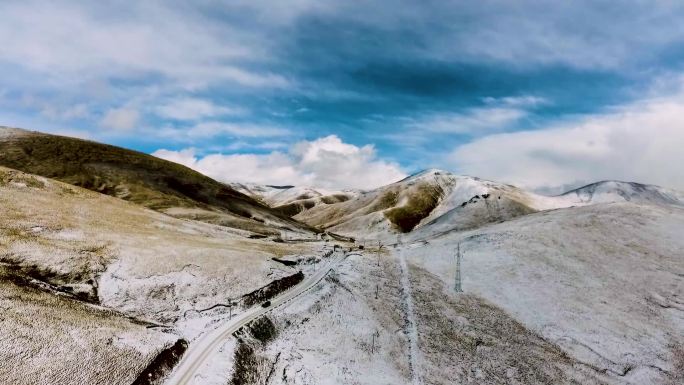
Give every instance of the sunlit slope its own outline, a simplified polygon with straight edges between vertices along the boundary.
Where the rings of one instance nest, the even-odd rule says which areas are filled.
[[[0,254],[3,263],[13,267],[16,274],[53,285],[63,292],[88,302],[101,304],[134,316],[169,323],[197,314],[197,310],[240,297],[281,277],[294,274],[297,270],[273,261],[272,257],[294,254],[305,254],[311,251],[310,243],[292,244],[244,238],[223,227],[200,222],[180,220],[121,200],[49,179],[0,167]]]
[[[282,231],[307,232],[311,230],[248,196],[184,166],[131,150],[74,138],[51,135],[11,128],[0,127],[0,165],[11,168],[55,179],[119,198],[179,217],[187,217],[256,233],[277,235]]]

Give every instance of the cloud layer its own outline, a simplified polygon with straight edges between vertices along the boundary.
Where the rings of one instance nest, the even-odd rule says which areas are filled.
[[[360,147],[342,142],[339,137],[333,135],[310,141],[302,141],[293,145],[287,153],[279,152],[272,152],[268,154],[212,154],[198,157],[192,148],[178,151],[160,150],[153,153],[155,156],[185,165],[220,181],[229,182],[249,182],[274,185],[287,185],[291,184],[334,189],[368,189],[381,186],[404,178],[406,175],[397,164],[376,159],[374,147],[369,145]]]
[[[532,185],[570,183],[602,177],[667,182],[676,171],[655,155],[640,154],[638,163],[622,152],[632,149],[618,140],[605,138],[607,130],[627,139],[656,130],[649,121],[625,134],[627,122],[620,114],[639,120],[657,102],[638,102],[656,82],[678,80],[684,65],[684,2],[631,0],[616,2],[585,0],[558,3],[535,0],[380,1],[250,0],[184,2],[177,0],[78,2],[63,0],[0,1],[0,124],[71,134],[147,152],[163,149],[195,148],[198,154],[216,154],[215,162],[240,161],[255,180],[274,178],[286,183],[335,184],[322,176],[335,172],[344,174],[347,170],[314,171],[295,150],[297,142],[335,135],[340,141],[335,151],[320,149],[318,167],[330,168],[335,155],[352,165],[351,158],[366,166],[412,171],[433,166],[450,167]],[[536,179],[522,171],[498,172],[482,165],[496,155],[502,159],[501,169],[509,170],[513,164],[535,167]],[[602,166],[605,159],[596,152],[601,145],[635,172]],[[356,147],[356,155],[345,154],[345,144],[373,143],[373,148]],[[583,134],[596,146],[577,153]],[[286,148],[290,152],[261,155],[263,151]],[[668,112],[675,122],[679,113],[676,103]],[[666,154],[665,143],[651,145]]]
[[[576,186],[601,180],[613,179],[657,184],[684,190],[684,126],[684,91],[668,97],[655,97],[618,107],[604,114],[592,115],[570,122],[554,125],[542,130],[497,134],[484,137],[457,148],[450,156],[450,164],[467,173],[496,180],[516,183],[531,188],[560,192],[560,187]]]

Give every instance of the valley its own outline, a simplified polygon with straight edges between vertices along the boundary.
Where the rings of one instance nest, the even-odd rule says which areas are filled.
[[[601,181],[557,196],[544,196],[513,186],[432,168],[374,190],[330,190],[299,186],[267,186],[218,182],[187,168],[140,153],[86,141],[0,127],[0,272],[1,382],[16,384],[302,384],[679,384],[684,378],[684,195],[678,191],[633,182]],[[462,253],[460,274],[463,292],[454,292],[457,247]]]

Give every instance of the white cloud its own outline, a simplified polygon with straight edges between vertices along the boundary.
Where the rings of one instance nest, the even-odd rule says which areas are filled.
[[[668,97],[653,98],[625,105],[603,114],[589,116],[573,122],[564,123],[543,130],[489,135],[457,148],[451,155],[450,164],[458,166],[459,171],[486,178],[519,184],[528,188],[547,189],[559,186],[609,179],[643,182],[684,189],[684,173],[682,169],[684,162],[684,91]]]
[[[496,1],[464,2],[457,7],[450,7],[451,15],[456,18],[466,17],[470,20],[478,20],[478,23],[453,23],[454,28],[435,37],[433,44],[447,55],[457,55],[465,60],[505,62],[516,68],[532,65],[558,64],[584,69],[617,69],[638,61],[651,59],[663,48],[682,42],[682,26],[671,24],[682,15],[682,4],[678,2],[664,1],[649,2],[631,1],[616,3],[606,3],[587,0],[567,2],[521,1]],[[606,15],[610,15],[610,22],[606,22]]]
[[[80,119],[85,118],[91,116],[87,104],[80,103],[75,105],[60,109],[54,106],[47,106],[40,112],[44,115],[53,120],[65,120]]]
[[[162,149],[156,151],[151,155],[173,162],[193,168],[197,164],[197,159],[195,155],[195,148],[188,148],[178,151],[174,151]]]
[[[423,132],[480,135],[493,132],[502,131],[529,115],[529,111],[541,105],[550,103],[546,99],[529,95],[498,98],[489,97],[482,99],[486,106],[466,109],[465,111],[448,114],[441,113],[426,117],[419,120],[410,122],[407,126],[412,130],[419,130]]]
[[[248,123],[241,123],[221,122],[217,121],[215,122],[204,122],[188,127],[168,127],[157,130],[153,130],[153,134],[169,139],[177,141],[194,141],[226,135],[236,138],[258,138],[281,137],[291,135],[291,131],[285,128],[277,126]]]
[[[514,107],[525,107],[530,108],[537,107],[543,105],[550,104],[550,101],[544,98],[532,95],[524,95],[520,96],[511,96],[499,98],[489,97],[482,98],[486,104],[493,105],[502,105]]]
[[[414,122],[410,122],[407,126],[410,130],[419,130],[423,132],[443,134],[451,134],[480,135],[493,132],[502,131],[529,115],[529,113],[526,109],[515,106],[501,105],[492,105],[492,106],[472,108],[462,112],[447,114],[441,113],[426,117]]]
[[[161,117],[179,120],[198,120],[204,118],[231,115],[236,115],[244,112],[239,109],[219,106],[208,100],[193,98],[180,98],[168,102],[156,108],[156,113]]]
[[[518,121],[528,115],[525,110],[515,108],[499,107],[492,108],[477,108],[471,109],[464,113],[447,115],[439,115],[423,121],[416,125],[416,128],[432,132],[441,133],[472,134],[472,135],[481,134],[490,131],[499,131]]]
[[[0,6],[1,21],[0,26],[0,39],[3,43],[3,60],[48,75],[52,81],[65,81],[72,85],[74,80],[115,77],[134,77],[152,72],[188,87],[196,87],[223,80],[246,86],[286,86],[288,81],[277,74],[266,72],[253,72],[240,67],[239,61],[246,59],[262,59],[268,55],[254,40],[253,32],[238,29],[202,16],[198,10],[180,5],[151,2],[142,2],[133,4],[52,2],[39,1],[3,2]]]
[[[107,111],[100,122],[100,125],[106,128],[110,128],[116,130],[129,130],[135,127],[139,120],[140,116],[138,111],[132,108],[122,107],[123,108],[111,109]]]
[[[265,184],[293,184],[335,189],[340,188],[357,188],[368,189],[394,182],[407,176],[397,164],[377,159],[374,147],[370,145],[360,147],[342,142],[337,136],[333,135],[310,141],[304,141],[294,144],[287,153],[277,152],[266,154],[212,154],[199,158],[191,148],[179,151],[159,150],[152,155],[185,165],[220,181],[249,182]]]

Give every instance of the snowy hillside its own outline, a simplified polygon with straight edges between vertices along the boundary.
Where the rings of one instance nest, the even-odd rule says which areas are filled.
[[[319,205],[327,205],[346,201],[359,195],[361,191],[355,190],[331,190],[318,188],[299,186],[279,186],[237,183],[229,183],[230,187],[266,204],[267,205],[288,216],[293,216]]]
[[[681,193],[655,186],[632,183],[607,181],[597,183],[553,197],[539,195],[511,185],[484,180],[476,177],[456,175],[444,170],[428,169],[392,184],[367,192],[361,193],[345,202],[326,206],[316,207],[295,216],[297,220],[338,233],[363,238],[381,238],[388,241],[395,239],[398,234],[410,232],[413,239],[447,231],[464,230],[502,221],[539,211],[595,204],[626,202],[649,204],[684,205]]]
[[[195,381],[195,385],[224,384],[232,378],[250,378],[251,383],[313,385],[318,384],[582,384],[678,384],[684,374],[684,306],[681,277],[684,272],[684,244],[678,235],[684,228],[684,209],[675,206],[620,203],[539,212],[475,230],[449,233],[378,250],[367,244],[367,254],[352,253],[339,268],[309,293],[286,308],[267,317],[268,338],[259,337],[258,330],[240,335],[241,340],[229,342],[218,353],[211,381]],[[462,268],[463,293],[454,293],[455,249],[459,242],[463,251]],[[250,356],[230,355],[232,351],[243,351]],[[245,370],[244,362],[256,363]]]
[[[684,196],[682,193],[657,186],[641,184],[632,182],[610,181],[601,181],[565,193],[557,197],[559,201],[578,205],[587,204],[605,203],[626,201],[636,203],[669,204],[684,205]]]
[[[684,244],[681,235],[684,231],[684,209],[673,205],[637,205],[629,203],[606,204],[536,213],[505,222],[466,232],[450,232],[399,248],[417,268],[424,269],[427,274],[441,279],[447,292],[453,290],[455,275],[455,253],[459,242],[462,253],[461,272],[462,286],[465,293],[479,297],[503,309],[546,340],[556,344],[575,359],[608,374],[620,383],[641,384],[668,383],[684,375]]]
[[[228,316],[229,309],[238,311],[261,301],[260,290],[276,290],[278,282],[296,275],[301,268],[290,267],[272,258],[292,256],[316,256],[321,246],[312,242],[286,243],[269,239],[251,239],[251,232],[189,220],[177,219],[122,200],[42,177],[0,167],[0,306],[3,310],[0,325],[6,332],[2,350],[23,357],[18,363],[15,355],[0,365],[0,382],[24,384],[44,383],[61,384],[102,383],[100,370],[105,360],[113,369],[109,373],[126,373],[108,384],[129,384],[159,352],[181,338],[190,341],[208,325]],[[28,319],[43,327],[40,335],[46,338],[26,340],[22,335],[36,334],[24,325]],[[45,361],[40,352],[59,352],[62,345],[68,347],[57,360]],[[43,376],[54,370],[60,371],[57,382],[45,382]],[[3,381],[17,378],[18,373],[35,373],[23,382]],[[154,332],[144,326],[161,326],[166,333]],[[39,372],[31,369],[44,364]],[[77,360],[80,364],[66,365]]]
[[[414,231],[434,222],[444,215],[468,206],[467,214],[474,207],[487,203],[489,215],[474,215],[468,226],[474,226],[489,222],[503,220],[530,212],[555,206],[551,199],[523,191],[515,187],[468,176],[459,176],[443,170],[431,169],[413,175],[395,183],[361,194],[345,202],[327,206],[316,207],[293,217],[297,220],[342,234],[364,238],[392,238],[396,234]],[[496,206],[489,206],[488,202],[496,202]]]

